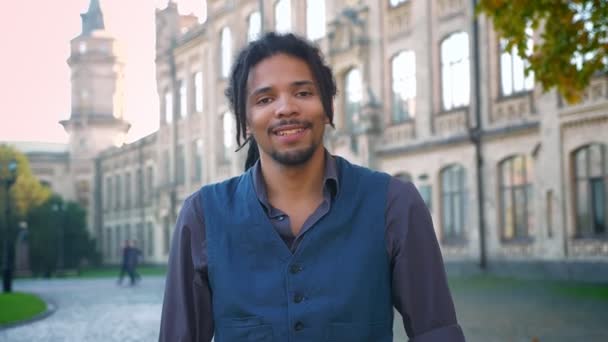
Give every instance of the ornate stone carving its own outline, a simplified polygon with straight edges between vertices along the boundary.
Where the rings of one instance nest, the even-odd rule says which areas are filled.
[[[368,11],[367,7],[357,6],[359,7],[347,7],[343,9],[341,13],[337,16],[335,20],[329,23],[328,37],[329,39],[329,55],[335,55],[347,51],[352,48],[366,45],[369,40],[367,32],[367,17]]]
[[[463,109],[461,110],[453,111],[439,114],[434,117],[435,131],[438,136],[444,137],[460,133],[464,133],[467,131],[466,122],[466,117],[468,114],[468,109]]]
[[[439,18],[444,19],[460,13],[464,13],[465,7],[465,0],[437,0]]]
[[[529,96],[520,96],[518,97],[514,97],[501,99],[493,103],[493,104],[489,119],[490,123],[495,125],[512,124],[529,119],[532,114],[531,102]]]
[[[412,3],[413,2],[409,1],[405,3],[395,7],[389,7],[387,16],[388,16],[387,20],[388,24],[387,27],[387,31],[390,36],[394,36],[408,32],[411,28],[412,21],[411,20],[411,11]]]
[[[413,141],[415,137],[415,128],[414,121],[410,121],[402,123],[396,125],[390,126],[385,129],[382,141],[384,146],[388,147],[401,146],[405,145],[409,142]]]

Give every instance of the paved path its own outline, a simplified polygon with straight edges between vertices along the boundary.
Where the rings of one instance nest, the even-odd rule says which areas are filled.
[[[113,279],[71,280],[20,280],[15,283],[15,290],[40,294],[57,305],[57,311],[51,316],[32,324],[0,331],[0,342],[59,341],[63,342],[78,341],[104,342],[157,341],[164,281],[162,277],[146,277],[138,287],[118,287]],[[523,287],[469,287],[465,285],[456,287],[454,294],[459,319],[468,341],[493,342],[530,342],[537,336],[539,342],[608,342],[608,301],[563,297],[557,298],[541,286]],[[407,341],[399,317],[395,319],[395,341]]]

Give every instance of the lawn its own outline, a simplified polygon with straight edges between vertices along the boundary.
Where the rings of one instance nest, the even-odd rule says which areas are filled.
[[[499,292],[506,293],[522,291],[529,291],[543,293],[549,295],[554,295],[568,297],[596,299],[608,301],[608,284],[591,284],[565,281],[520,279],[487,275],[478,275],[467,277],[449,277],[449,284],[452,291],[457,292],[463,292],[485,290],[496,290]]]
[[[46,303],[36,296],[32,294],[16,292],[12,293],[6,293],[0,294],[0,314],[0,326],[6,324],[24,320],[31,318],[45,311],[46,309]]]
[[[57,275],[55,275],[51,278],[85,279],[92,278],[107,278],[118,277],[120,270],[120,266],[102,266],[104,267],[90,268],[85,268],[80,271],[80,275],[76,270],[66,270]],[[137,272],[142,276],[164,276],[167,270],[166,266],[157,266],[147,265],[145,266],[141,266],[137,268]],[[19,277],[23,279],[30,278],[32,276],[27,276],[25,277]]]

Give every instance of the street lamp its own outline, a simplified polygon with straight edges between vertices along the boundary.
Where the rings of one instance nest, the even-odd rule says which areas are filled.
[[[3,248],[3,292],[8,293],[12,292],[12,281],[14,265],[14,254],[13,245],[10,241],[10,194],[9,190],[15,182],[17,177],[17,164],[16,160],[12,159],[7,162],[0,160],[0,183],[5,192],[4,211],[5,209],[4,221]]]

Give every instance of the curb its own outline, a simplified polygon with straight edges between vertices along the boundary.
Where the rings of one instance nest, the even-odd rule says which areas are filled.
[[[42,320],[50,316],[56,311],[57,307],[53,302],[42,296],[36,293],[32,293],[39,297],[39,298],[45,302],[46,306],[46,310],[30,318],[23,320],[4,324],[0,324],[0,331],[6,330],[17,327],[28,325],[40,320]]]

